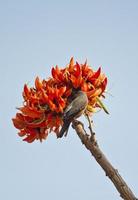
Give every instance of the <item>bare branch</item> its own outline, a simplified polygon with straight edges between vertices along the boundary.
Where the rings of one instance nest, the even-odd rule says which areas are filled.
[[[91,136],[87,135],[81,122],[80,122],[76,120],[72,121],[73,127],[76,131],[77,135],[78,135],[82,142],[85,146],[91,153],[94,157],[98,163],[103,169],[105,172],[106,176],[108,176],[120,194],[121,197],[125,200],[138,200],[133,193],[121,176],[118,171],[119,170],[115,169],[105,156],[99,147],[99,146],[93,134],[92,128],[90,124],[91,124],[90,118],[88,121],[89,123],[89,128],[91,132]]]

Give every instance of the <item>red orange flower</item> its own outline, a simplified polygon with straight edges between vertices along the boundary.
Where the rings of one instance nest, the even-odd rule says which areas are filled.
[[[64,110],[68,104],[69,97],[72,93],[73,89],[78,89],[83,91],[87,94],[89,102],[87,107],[88,111],[92,113],[96,107],[104,108],[100,102],[100,98],[105,96],[103,94],[105,90],[107,83],[107,79],[105,75],[101,71],[101,67],[95,72],[86,62],[83,64],[75,63],[72,57],[70,63],[66,67],[61,69],[57,66],[51,70],[52,76],[50,79],[41,81],[37,76],[35,82],[35,86],[30,88],[25,83],[23,93],[24,102],[22,107],[18,108],[19,112],[17,113],[15,118],[12,119],[14,125],[19,131],[18,135],[25,138],[22,140],[29,142],[29,143],[39,139],[41,141],[46,138],[48,134],[52,131],[58,134],[61,127],[63,123],[62,118]]]

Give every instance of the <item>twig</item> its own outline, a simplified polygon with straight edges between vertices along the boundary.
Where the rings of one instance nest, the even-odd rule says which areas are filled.
[[[121,176],[118,171],[118,170],[114,168],[105,156],[99,147],[99,146],[94,136],[94,141],[92,141],[90,136],[86,134],[86,133],[82,125],[82,123],[76,120],[72,121],[73,127],[76,131],[77,135],[78,135],[82,142],[85,146],[91,153],[94,157],[98,163],[103,169],[105,171],[106,177],[107,175],[112,182],[120,194],[121,197],[125,200],[138,200],[133,193]],[[88,127],[91,127],[90,130],[91,132],[92,128],[92,127],[90,126]],[[89,123],[92,123],[89,121],[88,119]]]
[[[92,129],[92,125],[91,120],[88,114],[87,113],[85,114],[89,124],[89,127],[88,127],[90,131],[91,135],[91,142],[94,142],[95,140],[95,134]],[[84,127],[83,126],[83,128],[84,128]]]

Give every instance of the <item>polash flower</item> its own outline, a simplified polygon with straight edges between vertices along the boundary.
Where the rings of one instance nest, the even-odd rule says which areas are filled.
[[[104,109],[106,113],[107,111],[102,102],[100,98],[105,98],[104,93],[106,88],[107,82],[107,78],[101,71],[101,67],[95,72],[86,62],[83,64],[79,64],[78,62],[74,63],[74,59],[71,58],[70,62],[67,66],[63,68],[59,68],[58,66],[52,68],[51,72],[52,76],[47,80],[40,80],[39,77],[36,77],[35,82],[35,86],[30,88],[29,88],[27,84],[24,85],[23,93],[22,93],[24,101],[23,102],[23,106],[16,109],[20,110],[12,120],[14,125],[19,131],[18,135],[22,137],[24,141],[31,143],[35,140],[41,140],[46,139],[50,132],[55,132],[57,136],[63,123],[63,115],[64,111],[69,103],[69,99],[74,89],[81,90],[87,93],[88,99],[88,105],[86,111],[87,113],[91,114],[95,112],[95,109],[99,108]]]

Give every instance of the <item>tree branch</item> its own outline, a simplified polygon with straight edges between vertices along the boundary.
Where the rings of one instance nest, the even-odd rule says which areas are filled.
[[[89,124],[89,128],[91,133],[91,135],[86,134],[86,131],[85,131],[82,123],[76,120],[75,119],[72,123],[73,127],[76,131],[77,134],[81,140],[81,141],[85,146],[91,153],[94,157],[98,163],[103,169],[105,172],[106,176],[108,176],[120,194],[121,197],[125,200],[138,200],[133,193],[121,176],[118,171],[118,170],[114,168],[105,156],[99,147],[99,146],[95,138],[95,136],[92,130],[91,122],[87,115]]]

